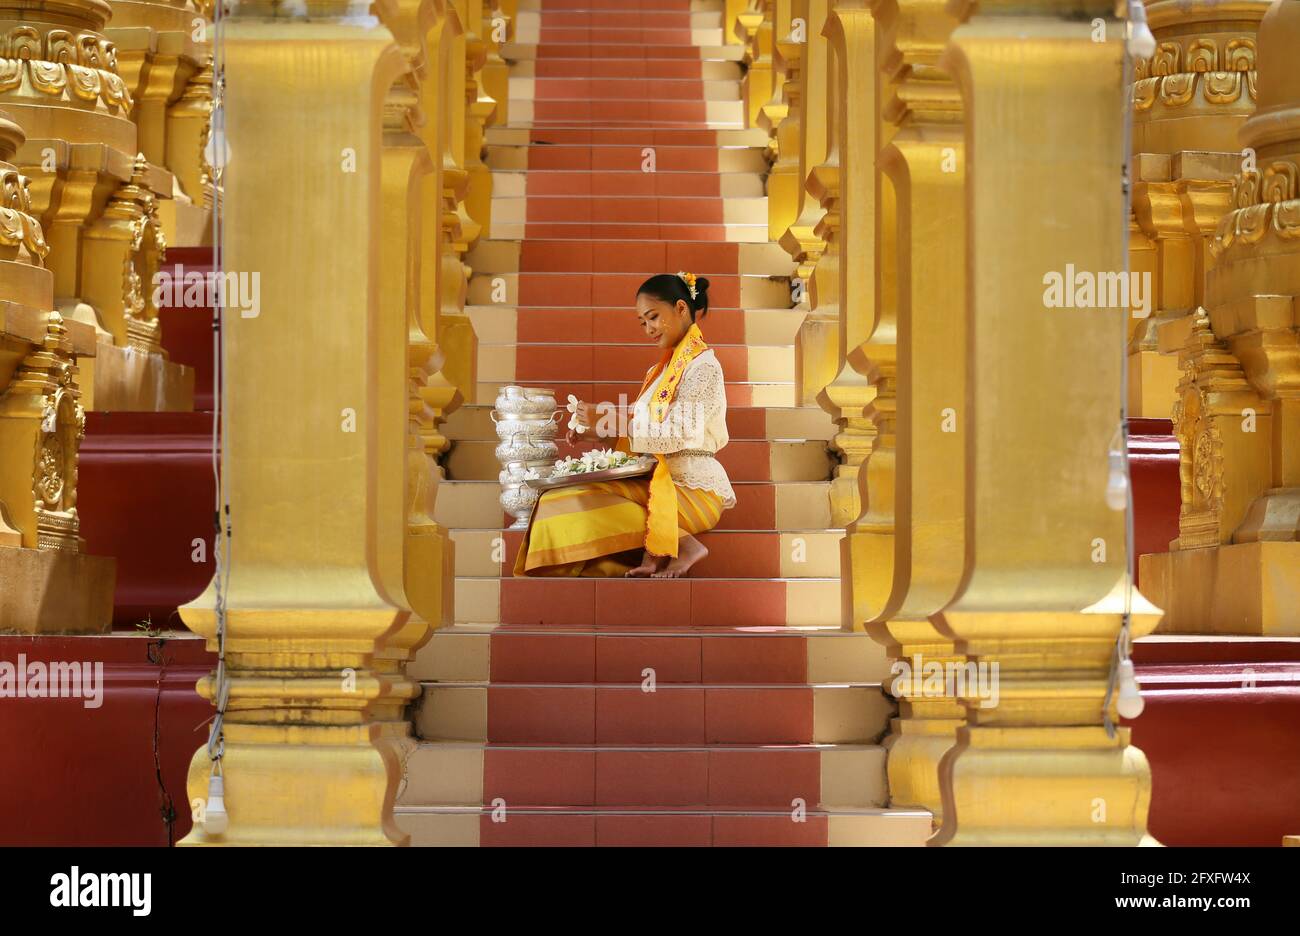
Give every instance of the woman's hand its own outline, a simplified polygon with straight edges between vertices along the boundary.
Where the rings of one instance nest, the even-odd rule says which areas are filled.
[[[574,406],[572,420],[577,422],[581,432],[569,427],[566,433],[566,441],[571,444],[592,438],[595,431],[595,425],[598,419],[598,415],[594,404],[578,401]]]

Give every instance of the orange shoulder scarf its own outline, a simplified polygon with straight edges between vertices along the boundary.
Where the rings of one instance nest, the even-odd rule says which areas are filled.
[[[659,362],[648,371],[637,397],[638,401],[648,388],[658,380],[649,402],[650,417],[659,424],[664,421],[675,397],[680,382],[689,363],[708,348],[698,325],[694,323],[673,350],[666,352]],[[652,555],[676,557],[678,553],[677,494],[664,454],[655,453],[657,463],[650,482],[645,548]]]

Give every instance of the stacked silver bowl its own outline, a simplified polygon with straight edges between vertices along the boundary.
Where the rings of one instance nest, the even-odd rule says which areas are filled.
[[[500,441],[494,452],[503,467],[499,477],[502,488],[500,502],[504,510],[516,519],[509,529],[524,529],[539,494],[537,490],[526,484],[526,477],[548,477],[558,456],[558,447],[555,441],[564,413],[558,409],[554,392],[548,389],[505,386],[500,391],[490,415]]]

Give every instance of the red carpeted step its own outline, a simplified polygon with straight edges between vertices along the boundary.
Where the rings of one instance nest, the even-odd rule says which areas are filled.
[[[566,745],[593,745],[809,744],[813,742],[813,690],[811,686],[775,685],[750,687],[659,685],[650,693],[640,686],[503,684],[492,683],[487,691],[487,739],[489,743]]]
[[[607,42],[599,45],[588,42],[567,42],[551,41],[537,47],[535,56],[539,61],[548,58],[634,59],[655,60],[673,59],[697,61],[701,60],[701,50],[697,47],[686,45],[659,45],[632,44]]]
[[[635,683],[645,678],[644,669],[653,668],[656,683],[768,683],[802,684],[807,678],[807,637],[782,629],[756,636],[733,629],[719,629],[712,635],[700,630],[664,636],[591,630],[574,633],[543,633],[502,628],[491,633],[490,668],[493,683]]]
[[[623,626],[654,627],[687,624],[704,627],[780,626],[786,625],[786,582],[782,580],[746,580],[742,589],[737,580],[692,578],[676,580],[509,578],[501,580],[500,615],[503,624],[594,626],[599,623],[617,623]]]
[[[692,146],[601,144],[534,144],[527,149],[529,195],[548,195],[591,194],[593,186],[607,187],[617,185],[613,194],[625,194],[622,188],[645,183],[635,181],[642,175],[653,175],[657,184],[666,182],[681,183],[665,191],[657,188],[645,194],[717,195],[718,152],[712,147]],[[646,147],[654,148],[654,172],[646,172]],[[695,178],[696,173],[706,174],[704,179]],[[592,175],[590,170],[598,170],[601,175]],[[558,172],[573,173],[557,177]]]
[[[558,127],[554,128],[535,128],[530,131],[530,139],[534,145],[553,145],[685,147],[706,148],[715,154],[720,140],[717,131],[711,129],[691,128],[664,128],[642,127],[632,129],[616,127]]]
[[[665,807],[786,809],[797,798],[815,806],[820,798],[820,752],[816,747],[792,745],[757,748],[734,746],[686,748],[660,747],[614,749],[592,746],[573,748],[489,745],[484,750],[484,802],[502,799],[511,807]]]
[[[684,101],[699,102],[705,93],[702,78],[685,79],[656,74],[650,83],[645,75],[629,78],[607,77],[593,78],[589,77],[537,78],[534,82],[534,98],[538,101],[585,101],[610,100],[640,102],[646,100],[647,89],[652,89],[654,98],[661,101]]]
[[[661,195],[564,195],[558,196],[528,198],[527,221],[624,221],[641,224],[657,221],[679,222],[679,224],[723,225],[723,200],[712,198],[679,198]],[[682,241],[690,238],[675,238]]]
[[[690,252],[679,245],[667,244],[665,264],[655,269],[632,272],[528,272],[518,274],[517,306],[603,307],[629,307],[635,300],[636,291],[649,275],[655,272],[689,269],[695,272]],[[740,308],[740,277],[733,274],[718,273],[708,275],[710,302],[720,308]]]
[[[565,59],[550,58],[538,60],[535,64],[535,77],[539,80],[556,78],[643,79],[702,80],[703,64],[699,61],[679,60],[650,61],[643,59],[623,59],[589,58]]]

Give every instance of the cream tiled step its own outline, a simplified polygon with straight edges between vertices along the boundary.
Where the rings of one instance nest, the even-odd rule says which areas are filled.
[[[648,272],[637,257],[639,253],[655,250],[664,242],[659,238],[641,240],[580,238],[581,244],[575,245],[559,239],[530,237],[526,241],[495,237],[479,243],[467,257],[476,277],[493,277],[506,274],[525,275],[546,275],[566,272],[551,268],[544,270],[521,270],[525,256],[546,256],[561,260],[571,255],[572,272],[595,275]],[[699,267],[694,271],[712,276],[723,275],[738,267],[741,277],[790,277],[793,264],[789,253],[778,243],[743,243],[721,249],[715,242],[694,242],[686,240],[671,242],[675,252],[692,251],[726,254],[717,262],[726,262],[729,269]],[[627,253],[626,269],[614,269],[593,273],[583,258],[589,252],[598,259],[613,257],[612,262]],[[766,206],[766,198],[740,200],[749,205]],[[524,218],[521,213],[506,219],[522,222]],[[522,209],[525,200],[510,200]],[[594,217],[589,223],[603,223]]]
[[[716,343],[720,337],[724,343],[741,343],[748,346],[792,346],[796,344],[800,328],[807,314],[805,308],[739,309],[712,308],[706,320],[706,336]],[[470,305],[466,309],[480,343],[490,345],[516,345],[520,339],[520,308],[508,305]],[[586,315],[581,317],[581,328],[568,333],[560,341],[587,342],[589,330],[593,339],[596,335],[595,326],[599,325],[601,336],[612,334],[615,328],[630,340],[645,341],[644,335],[635,320],[634,308],[629,304],[621,307],[590,310],[590,329]],[[525,309],[525,317],[534,321],[552,311],[558,312],[567,324],[576,310],[566,307],[548,308],[533,306]],[[522,335],[527,340],[533,340],[536,331],[530,328]]]
[[[884,749],[873,744],[622,746],[489,745],[477,742],[422,741],[406,755],[397,806],[483,806],[502,799],[510,806],[670,807],[780,809],[799,797],[810,807],[883,808],[888,802]],[[647,774],[667,780],[658,789],[645,790]]]
[[[643,135],[639,140],[618,144],[573,144],[572,148],[594,150],[592,156],[601,160],[601,165],[618,166],[624,171],[639,171],[644,147],[653,145],[656,152],[657,172],[664,176],[675,171],[673,159],[680,153],[685,156],[685,151],[700,148],[657,143]],[[767,171],[768,165],[764,149],[760,146],[742,144],[722,148],[708,147],[710,152],[716,151],[716,160],[710,163],[711,169],[720,175],[720,185],[726,185],[726,174],[761,174]],[[526,137],[516,143],[488,145],[484,161],[494,173],[505,170],[522,171],[535,167],[530,171],[551,172],[565,171],[564,169],[536,168],[536,162],[530,163],[530,154],[540,149],[556,150],[568,144],[549,145],[540,143],[530,144]],[[731,194],[723,189],[721,194]]]
[[[717,454],[732,481],[827,481],[835,464],[825,442],[818,440],[794,441],[756,441],[739,440],[730,443]],[[498,441],[465,441],[454,443],[443,461],[447,478],[455,480],[499,480],[501,466],[495,454]]]
[[[638,684],[425,683],[414,711],[417,736],[425,741],[453,741],[517,745],[550,744],[560,746],[607,745],[633,746],[742,744],[872,744],[885,734],[895,707],[877,684],[784,684],[686,685],[659,682],[651,693]]]
[[[708,679],[770,681],[778,679],[819,684],[886,683],[893,678],[885,648],[864,633],[845,632],[837,626],[700,628],[663,626],[637,628],[615,625],[570,628],[459,624],[437,629],[408,666],[407,675],[424,682],[486,683],[491,680],[514,681],[535,680],[539,671],[568,674],[570,680],[591,682],[640,678],[646,665],[653,664],[660,680],[672,682],[702,682]]]
[[[498,170],[493,172],[493,237],[489,240],[480,240],[468,256],[472,259],[478,246],[496,240],[512,240],[496,233],[496,225],[502,221],[523,221],[528,219],[523,210],[526,206],[515,203],[528,195],[529,178],[534,179],[534,189],[545,188],[537,179],[587,179],[593,174],[591,170],[521,168],[517,170]],[[739,214],[750,209],[752,201],[766,202],[762,170],[709,172],[661,170],[654,173],[667,186],[679,185],[683,177],[704,178],[719,185],[718,196],[728,200],[724,207]],[[633,199],[647,202],[669,196],[647,195],[539,195],[534,193],[533,197],[562,199],[587,198],[606,198]],[[642,180],[647,174],[638,169],[596,170],[604,177],[621,175]],[[743,218],[723,216],[725,221],[739,222]],[[678,196],[694,200],[697,196]]]
[[[844,530],[741,530],[715,529],[699,535],[700,541],[711,552],[697,564],[694,574],[705,576],[725,575],[745,579],[776,575],[787,578],[830,578],[840,575],[840,545]],[[453,528],[452,536],[456,544],[455,561],[457,577],[511,575],[522,534],[499,527],[482,529]],[[493,504],[497,512],[495,519],[500,523],[500,507]]]
[[[636,289],[652,271],[643,271],[635,273],[585,273],[579,274],[534,272],[526,273],[472,274],[468,287],[467,304],[480,305],[583,307],[591,307],[589,303],[567,299],[572,295],[571,282],[589,278],[599,297],[608,297],[608,303],[597,298],[595,307],[605,308],[623,304],[629,309],[633,307]],[[718,308],[766,309],[788,307],[792,298],[788,270],[786,276],[747,274],[738,276],[711,275],[711,293],[718,292],[718,286],[728,281],[737,281],[739,304],[719,301]],[[521,276],[537,280],[539,296],[546,302],[521,303],[519,288]],[[735,286],[728,286],[734,296]]]
[[[643,195],[682,196],[682,183],[707,183],[710,194],[698,196],[705,199],[766,198],[767,190],[762,173],[752,169],[722,172],[664,172],[644,173],[639,169],[601,170],[601,175],[619,175],[626,185],[602,188],[608,199],[621,195]],[[503,169],[493,173],[493,195],[497,198],[522,198],[528,194],[528,176],[545,177],[555,183],[589,180],[592,173],[587,169]],[[533,193],[555,194],[555,184],[547,187],[545,182],[533,182]],[[589,188],[572,196],[577,199],[590,194]],[[650,191],[644,190],[647,185],[652,186]]]
[[[397,807],[394,817],[400,829],[411,836],[411,845],[418,847],[556,846],[779,846],[922,847],[933,829],[928,811],[898,808],[809,810],[795,818],[791,811],[652,810],[540,809],[501,812],[487,807]]]
[[[737,506],[723,513],[718,529],[771,529],[783,531],[824,530],[830,528],[829,481],[805,482],[735,482],[733,486],[737,495]],[[499,498],[501,489],[497,478],[489,480],[441,481],[438,487],[435,514],[436,521],[452,531],[454,537],[477,535],[496,530],[503,521]],[[491,570],[475,565],[472,575],[489,575]]]
[[[628,626],[650,627],[682,624],[699,627],[816,627],[839,624],[842,616],[840,578],[685,578],[676,580],[506,577],[458,577],[454,582],[455,623],[548,626],[593,626],[606,619],[624,622]]]
[[[800,440],[832,440],[838,430],[825,411],[812,407],[735,407],[728,410],[728,429],[731,439]],[[451,414],[442,427],[442,434],[451,441],[490,441],[498,438],[495,426],[492,420],[493,403],[464,404]]]
[[[648,365],[643,359],[650,356],[650,348],[640,348],[629,358],[626,344],[547,341],[495,344],[480,341],[477,350],[477,375],[480,382],[507,384],[549,382],[577,383],[600,378],[602,382],[623,381],[639,384]],[[714,342],[711,347],[723,361],[724,373],[743,375],[745,383],[793,383],[796,376],[796,364],[793,346],[737,346]],[[573,366],[579,363],[587,376],[577,376]]]
[[[793,407],[800,403],[799,395],[792,383],[771,383],[727,382],[729,405]],[[546,385],[559,389],[562,397],[571,391],[590,400],[618,399],[620,393],[631,395],[637,390],[637,386],[624,383],[585,382],[581,385],[568,385],[542,381],[531,381],[528,385]],[[494,400],[506,382],[481,382],[476,384],[476,400]]]
[[[565,5],[565,9],[588,12],[597,12],[612,8],[618,9],[626,5],[624,0],[590,0],[584,2],[573,0]],[[692,13],[701,12],[721,12],[723,8],[723,0],[691,0],[687,6]],[[555,13],[554,0],[517,0],[516,9],[520,11],[542,11],[550,2],[551,8],[546,12]],[[644,12],[651,14],[656,12],[652,5],[644,2],[636,2],[632,5],[638,7],[652,6]],[[680,13],[676,3],[669,3],[673,13]]]

